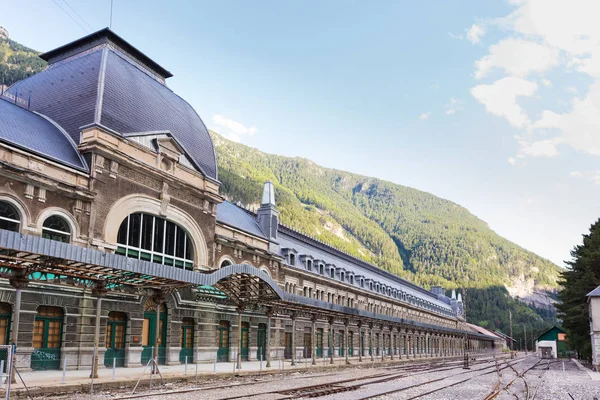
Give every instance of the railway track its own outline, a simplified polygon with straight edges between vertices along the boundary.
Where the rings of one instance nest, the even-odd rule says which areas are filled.
[[[512,365],[509,366],[514,373],[514,377],[505,384],[502,383],[500,374],[498,384],[496,384],[494,388],[483,400],[492,400],[503,391],[512,394],[516,399],[520,398],[516,391],[509,390],[518,379],[522,380],[523,386],[521,391],[525,400],[532,400],[535,396],[535,392],[537,392],[537,387],[539,387],[539,382],[534,393],[525,375],[530,371],[536,369],[539,365],[543,364],[541,358],[532,365],[520,372]],[[545,371],[549,366],[550,362],[548,362],[544,369]]]
[[[253,398],[268,395],[280,395],[282,400],[320,397],[343,392],[354,391],[366,386],[397,380],[407,377],[454,369],[462,365],[462,361],[452,361],[443,362],[437,361],[425,362],[418,364],[387,366],[382,369],[391,371],[363,376],[359,378],[352,378],[288,389],[264,391],[256,393],[248,393],[238,396],[227,396],[222,398],[232,400]],[[265,382],[251,382],[247,384],[215,386],[158,392],[151,392],[121,397],[121,400],[156,396],[176,395],[186,393],[221,389],[244,386],[251,386]],[[494,360],[490,358],[476,361],[472,365],[486,364]],[[441,378],[430,381],[430,383],[440,381],[447,378]]]

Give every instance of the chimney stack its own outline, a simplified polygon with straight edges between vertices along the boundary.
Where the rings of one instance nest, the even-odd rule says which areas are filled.
[[[278,241],[277,240],[277,235],[279,219],[279,213],[276,206],[275,199],[275,191],[273,183],[271,181],[267,181],[264,185],[261,203],[261,205],[257,212],[257,221],[258,223],[269,240],[269,250],[274,253],[279,254],[280,250]]]

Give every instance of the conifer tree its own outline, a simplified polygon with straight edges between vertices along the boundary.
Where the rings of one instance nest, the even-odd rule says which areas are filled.
[[[556,306],[563,321],[563,326],[568,331],[569,344],[572,349],[578,351],[583,358],[591,358],[591,345],[589,333],[589,313],[586,295],[600,285],[600,219],[591,226],[589,234],[583,235],[583,244],[575,246],[571,253],[573,260],[567,263],[569,267],[562,275],[562,279],[559,283],[564,287],[559,293],[561,303]]]

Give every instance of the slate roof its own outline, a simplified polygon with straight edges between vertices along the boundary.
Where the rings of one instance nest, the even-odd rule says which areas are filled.
[[[217,222],[228,225],[237,229],[262,238],[268,239],[253,216],[237,206],[229,202],[226,201],[217,205]]]
[[[5,99],[0,98],[0,141],[60,163],[79,170],[87,172],[88,168],[84,160],[78,152],[75,144],[64,130],[47,118],[12,103]]]
[[[140,58],[134,58],[129,54],[136,53],[130,45],[129,52],[125,52],[111,42],[117,35],[106,29],[95,33],[94,41],[104,34],[106,40],[78,47],[70,44],[49,52],[51,64],[43,71],[12,85],[7,92],[20,98],[30,98],[30,108],[49,117],[62,126],[76,144],[80,142],[80,128],[94,123],[102,125],[120,134],[154,131],[170,131],[188,154],[192,163],[209,179],[217,180],[217,164],[212,140],[205,125],[192,107],[167,87],[149,71],[149,66],[140,64]],[[60,58],[61,49],[69,53]]]
[[[600,297],[600,286],[596,287],[596,288],[586,295],[586,297]]]
[[[479,333],[489,336],[499,338],[497,339],[502,339],[501,337],[494,333],[482,327],[469,323],[467,323],[467,326],[473,329]]]

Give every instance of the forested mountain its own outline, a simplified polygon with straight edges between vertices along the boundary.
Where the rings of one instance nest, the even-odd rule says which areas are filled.
[[[469,320],[493,329],[507,330],[508,310],[513,311],[513,321],[528,321],[530,330],[540,330],[554,322],[554,310],[549,304],[556,290],[560,268],[548,261],[499,236],[484,222],[459,205],[425,192],[377,179],[319,166],[307,159],[286,157],[268,154],[241,144],[229,141],[211,131],[216,148],[221,186],[221,193],[230,200],[251,208],[258,208],[264,181],[269,179],[275,184],[277,201],[282,223],[341,249],[350,254],[423,286],[440,285],[448,289],[468,287]],[[528,307],[518,301],[519,297],[537,307]]]
[[[497,235],[482,221],[457,204],[421,191],[377,179],[321,167],[306,159],[290,158],[267,154],[243,145],[228,141],[212,132],[217,152],[222,194],[228,199],[258,208],[264,180],[272,180],[276,187],[282,223],[332,245],[348,253],[426,287],[437,283],[448,289],[468,287],[466,304],[468,321],[508,333],[508,310],[512,310],[514,323],[520,321],[528,326],[529,332],[542,329],[555,321],[553,308],[547,305],[556,288],[559,268],[553,264]],[[46,63],[37,57],[38,53],[8,38],[8,33],[0,27],[0,81],[8,86],[44,68]],[[527,306],[519,301],[519,297],[539,307]]]
[[[34,74],[44,68],[46,63],[36,55],[40,54],[10,39],[7,31],[0,27],[0,86],[3,82],[7,86]]]

